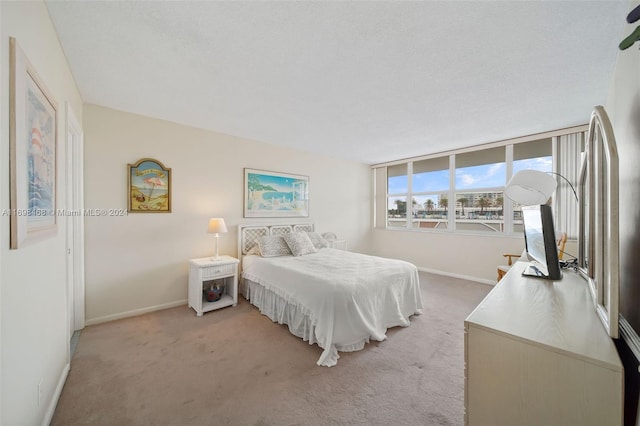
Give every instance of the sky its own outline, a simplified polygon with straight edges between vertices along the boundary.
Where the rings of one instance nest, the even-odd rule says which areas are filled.
[[[490,164],[455,169],[455,190],[478,190],[503,187],[506,185],[506,162]],[[413,175],[413,193],[423,193],[449,191],[449,170],[442,170]],[[518,160],[513,162],[513,174],[521,170],[530,169],[542,171],[552,171],[552,158],[548,157]],[[388,178],[388,194],[394,194],[408,193],[408,180],[406,175]]]
[[[138,175],[134,169],[131,173],[131,185],[141,189],[149,189],[158,187],[158,191],[163,190],[167,191],[168,180],[167,173],[159,169],[162,167],[154,161],[144,161],[137,166],[137,171],[142,172],[148,172]],[[152,184],[152,182],[160,182],[156,185]],[[144,180],[151,178],[150,182]],[[157,177],[158,180],[152,179]]]
[[[295,182],[302,181],[302,179],[297,179],[293,177],[278,176],[265,173],[266,174],[256,173],[250,173],[258,176],[260,184],[264,185],[268,185],[274,188],[279,192],[293,192],[293,185]]]

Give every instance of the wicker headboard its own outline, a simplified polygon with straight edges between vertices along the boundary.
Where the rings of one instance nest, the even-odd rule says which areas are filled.
[[[243,256],[247,254],[250,249],[257,243],[259,237],[271,235],[281,235],[293,232],[310,232],[314,231],[314,223],[285,224],[240,224],[238,227],[238,258],[240,262],[239,266],[240,270],[239,279],[239,291],[244,297],[248,299],[248,289],[245,285],[241,272],[243,263]]]
[[[240,224],[238,227],[238,259],[242,260],[242,255],[246,255],[249,250],[257,243],[257,239],[263,236],[274,235],[281,235],[293,232],[310,232],[314,230],[314,224],[310,223],[302,223],[298,224]]]

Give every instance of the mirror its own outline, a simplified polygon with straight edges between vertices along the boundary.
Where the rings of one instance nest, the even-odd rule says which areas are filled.
[[[618,155],[612,126],[603,107],[598,105],[591,114],[586,147],[578,184],[579,199],[578,271],[588,281],[598,315],[611,337],[618,338],[619,270],[619,229],[618,220],[619,198]]]

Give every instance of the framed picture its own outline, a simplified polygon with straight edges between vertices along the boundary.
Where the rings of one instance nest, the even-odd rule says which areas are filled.
[[[134,213],[138,212],[143,213],[167,213],[171,212],[171,169],[164,166],[160,161],[149,158],[144,158],[133,164],[128,164],[128,211]]]
[[[267,217],[309,217],[309,178],[305,176],[272,172],[245,168],[244,203],[244,217],[248,218]]]
[[[57,104],[20,47],[15,38],[10,38],[10,84],[9,89],[10,109],[9,113],[10,159],[10,248],[15,249],[53,236],[57,234],[56,205]]]

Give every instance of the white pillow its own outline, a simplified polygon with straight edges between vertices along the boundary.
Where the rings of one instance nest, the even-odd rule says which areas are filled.
[[[317,251],[307,233],[303,232],[297,232],[293,233],[285,234],[284,238],[293,255],[296,256],[300,256],[308,254],[316,253]]]
[[[261,255],[259,246],[258,244],[254,244],[251,248],[246,254],[247,255],[255,255],[259,256]]]
[[[307,232],[307,234],[316,249],[319,249],[328,247],[328,243],[326,239],[325,239],[317,233],[315,232]]]
[[[274,257],[291,255],[292,254],[287,244],[284,239],[282,235],[275,235],[271,236],[265,236],[261,237],[257,240],[261,256],[264,257]]]

